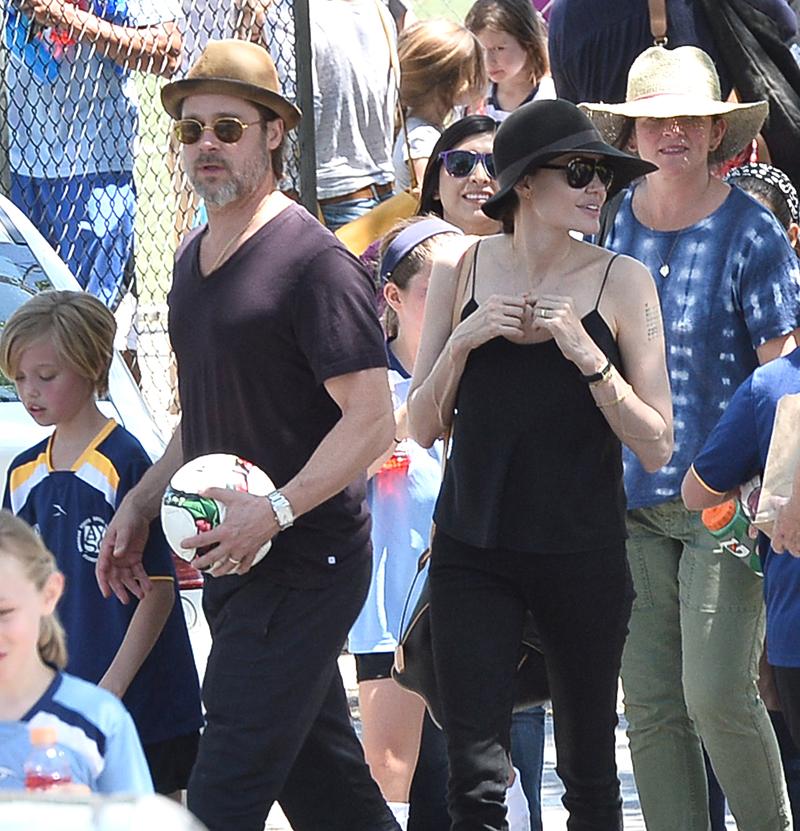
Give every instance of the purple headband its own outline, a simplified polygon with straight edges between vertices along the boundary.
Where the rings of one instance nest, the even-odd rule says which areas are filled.
[[[463,235],[462,231],[455,226],[437,217],[429,217],[406,227],[394,238],[387,248],[381,260],[380,267],[380,276],[382,284],[386,282],[402,259],[421,243],[430,238],[445,233],[452,233]]]

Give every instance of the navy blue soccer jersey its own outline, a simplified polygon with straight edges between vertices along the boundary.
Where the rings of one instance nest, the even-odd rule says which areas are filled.
[[[57,609],[67,634],[69,658],[67,672],[96,684],[108,669],[125,635],[137,602],[124,605],[114,597],[103,599],[94,574],[101,541],[107,526],[126,493],[137,484],[151,463],[139,441],[113,420],[109,420],[69,470],[54,470],[51,462],[52,436],[20,454],[9,467],[3,504],[35,528],[54,555],[66,579],[66,590]],[[135,720],[143,744],[149,744],[192,732],[202,724],[198,681],[179,596],[176,600],[161,635],[122,699]],[[158,519],[152,523],[142,564],[151,579],[176,582],[171,556]]]

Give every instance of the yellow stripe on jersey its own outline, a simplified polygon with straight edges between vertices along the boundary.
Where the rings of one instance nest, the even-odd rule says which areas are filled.
[[[78,471],[89,459],[96,449],[108,436],[115,428],[117,424],[113,418],[109,418],[103,426],[98,432],[83,452],[75,461],[72,466],[72,471]]]
[[[114,510],[116,506],[116,498],[119,485],[119,475],[115,467],[107,457],[96,450],[93,449],[83,454],[81,466],[74,470],[74,475],[103,494],[106,501]]]
[[[49,475],[49,469],[46,450],[33,460],[21,465],[13,470],[10,477],[10,491],[11,509],[16,515],[21,510],[33,489]]]

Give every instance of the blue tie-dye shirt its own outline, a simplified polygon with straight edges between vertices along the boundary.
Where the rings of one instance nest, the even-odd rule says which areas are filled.
[[[609,249],[630,255],[644,263],[653,275],[660,298],[666,339],[667,361],[673,401],[675,444],[672,459],[656,473],[648,474],[631,451],[624,449],[625,483],[629,509],[655,505],[677,496],[684,475],[741,382],[759,365],[755,348],[800,326],[800,268],[785,233],[771,213],[734,186],[723,204],[703,221],[679,231],[654,231],[639,223],[631,209],[632,189],[625,195],[606,243]],[[658,270],[668,261],[670,274],[663,278]]]

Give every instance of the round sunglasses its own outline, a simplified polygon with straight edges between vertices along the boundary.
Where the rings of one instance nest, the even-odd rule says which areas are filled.
[[[438,157],[442,162],[447,173],[454,178],[464,178],[472,174],[480,160],[491,179],[496,178],[494,162],[492,153],[480,153],[473,150],[443,150]]]
[[[180,143],[189,145],[199,142],[205,130],[212,130],[216,138],[220,141],[227,144],[234,144],[240,140],[246,128],[261,122],[257,121],[246,123],[235,117],[226,116],[215,119],[211,124],[205,124],[196,119],[188,118],[175,121],[173,128],[173,134]]]
[[[576,157],[561,165],[549,164],[539,165],[546,169],[562,170],[566,171],[566,179],[569,186],[575,189],[583,188],[589,185],[596,175],[606,190],[610,187],[614,179],[614,169],[604,161],[585,157]]]

